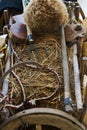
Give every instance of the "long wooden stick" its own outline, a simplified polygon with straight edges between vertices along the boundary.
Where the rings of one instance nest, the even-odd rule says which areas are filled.
[[[77,109],[82,109],[83,107],[82,99],[81,94],[81,86],[80,79],[79,68],[77,54],[77,44],[74,45],[74,50],[73,63],[74,72],[75,86],[75,92],[77,105]]]
[[[2,93],[4,95],[6,95],[8,92],[8,82],[10,74],[8,74],[4,80],[3,82]],[[12,43],[8,42],[8,56],[5,68],[5,74],[10,68],[10,52],[11,54],[10,49],[10,44]]]
[[[64,91],[65,99],[64,97],[65,110],[68,111],[72,111],[72,103],[70,90],[69,77],[69,69],[68,64],[67,53],[65,39],[64,31],[64,27],[62,25],[61,30],[61,37],[62,51],[62,62],[63,70],[64,84]]]
[[[84,108],[81,119],[82,123],[87,127],[87,75],[84,75],[83,78],[83,100]]]
[[[4,10],[3,12],[4,16],[4,19],[5,25],[9,25],[9,17],[8,10]]]
[[[79,16],[80,10],[80,6],[75,6],[74,15],[75,13],[75,18],[78,22],[79,20]]]
[[[33,42],[33,37],[31,29],[26,25],[27,31],[27,39],[31,42]],[[30,0],[22,0],[23,8],[24,10],[28,4]]]

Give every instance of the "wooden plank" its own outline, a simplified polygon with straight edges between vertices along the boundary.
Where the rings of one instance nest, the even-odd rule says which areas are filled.
[[[61,30],[61,38],[62,52],[62,64],[63,70],[64,84],[64,100],[65,110],[68,111],[73,111],[72,106],[71,94],[70,89],[69,76],[69,71],[68,60],[66,47],[65,36],[64,32],[64,28],[62,25]]]
[[[87,127],[87,75],[82,76],[84,77],[83,80],[83,98],[84,108],[81,119],[82,123]]]
[[[74,51],[73,62],[74,73],[75,85],[75,92],[77,105],[77,109],[82,109],[83,107],[82,99],[81,94],[81,88],[80,77],[79,68],[77,54],[77,46],[75,43],[74,47]]]

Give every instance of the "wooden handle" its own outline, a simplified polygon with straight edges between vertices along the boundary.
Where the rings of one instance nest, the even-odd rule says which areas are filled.
[[[69,69],[68,64],[67,53],[65,39],[64,28],[62,25],[61,30],[61,38],[62,52],[62,62],[63,70],[64,84],[64,100],[65,110],[68,111],[73,111],[72,106],[71,94],[70,89],[69,76]]]
[[[5,25],[9,25],[9,19],[8,10],[4,10],[3,15],[4,13],[4,17]]]
[[[33,42],[33,37],[32,32],[29,26],[26,25],[27,31],[27,39],[31,42]],[[27,5],[28,5],[29,1],[30,0],[24,1],[26,0],[22,0],[23,8],[24,10]]]
[[[76,6],[75,9],[74,14],[75,12],[75,18],[78,22],[79,20],[79,16],[80,10],[80,6]]]
[[[74,51],[73,62],[74,73],[75,85],[75,92],[77,105],[77,109],[83,109],[83,106],[81,92],[81,87],[80,76],[79,67],[77,55],[77,46],[75,43],[74,47]]]

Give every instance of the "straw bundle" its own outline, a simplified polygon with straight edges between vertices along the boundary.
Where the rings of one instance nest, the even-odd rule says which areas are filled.
[[[52,94],[54,90],[55,90],[57,86],[56,79],[51,73],[45,73],[38,71],[33,70],[26,67],[17,67],[19,68],[15,69],[15,73],[19,76],[24,86],[25,91],[27,96],[27,99],[31,99],[43,97],[47,97],[48,95]],[[36,38],[34,46],[38,48],[38,53],[40,57],[40,64],[43,65],[50,67],[57,71],[60,74],[58,75],[62,75],[61,62],[61,56],[60,58],[61,53],[61,49],[60,40],[58,36],[45,34],[46,35],[41,36],[38,38]],[[12,93],[13,97],[15,100],[18,105],[21,99],[20,97],[21,95],[21,91],[16,80],[13,76],[11,76],[11,80],[9,81],[10,83],[11,89],[10,93]],[[28,46],[30,45],[22,44],[21,45],[21,46],[14,45],[14,47],[19,57],[20,53],[19,53],[21,49],[21,52],[23,52],[23,56],[22,61],[27,61],[29,60],[29,56],[28,51],[23,51],[25,50],[30,47]],[[56,100],[54,101],[46,101],[49,102],[45,104],[45,108],[51,105],[53,108],[54,106],[63,108],[63,104],[59,105],[56,104],[60,104],[60,94],[59,94],[52,100]],[[31,61],[39,62],[37,60],[36,52],[34,50],[31,54]],[[45,50],[42,48],[46,48],[47,50],[48,56],[46,56]],[[61,82],[62,84],[63,80],[62,77],[60,76]],[[18,61],[17,58],[16,60],[15,58],[15,65]],[[63,93],[63,90],[60,90],[58,93],[60,93],[60,91]],[[43,103],[40,105],[43,106]],[[60,85],[59,88],[60,89]],[[63,96],[62,94],[61,96]]]
[[[64,96],[64,90],[63,79],[62,68],[61,49],[60,39],[58,35],[53,35],[43,34],[45,35],[40,35],[40,36],[35,38],[34,45],[34,46],[38,48],[38,53],[40,57],[40,62],[39,62],[42,66],[49,67],[53,69],[58,73],[60,81],[60,85],[57,84],[56,77],[51,73],[46,73],[39,70],[39,71],[31,69],[30,69],[27,67],[21,66],[17,67],[14,71],[18,76],[23,84],[26,95],[26,99],[29,100],[45,97],[46,97],[52,94],[58,86],[58,89],[57,93],[54,97],[53,99],[50,99],[44,102],[42,101],[39,105],[38,103],[38,107],[48,107],[64,110],[64,102],[63,104]],[[19,85],[16,78],[11,74],[11,76],[9,80],[10,87],[9,88],[9,93],[14,101],[15,104],[20,104],[22,101],[22,93]],[[20,51],[23,52],[22,59],[22,61],[28,61],[29,59],[29,54],[27,50],[28,47],[29,49],[29,45],[23,44],[20,45],[14,45],[14,48],[19,57],[20,55]],[[74,100],[75,100],[74,91],[73,73],[72,64],[73,48],[72,48],[68,50],[70,73],[70,85]],[[36,52],[34,51],[32,52],[31,53],[31,59],[29,60],[33,61],[38,62],[37,59]],[[15,64],[19,62],[19,59],[18,61],[16,57],[14,61],[14,65]],[[46,48],[48,55],[47,57],[46,54],[43,48]],[[25,50],[27,51],[24,51]]]
[[[86,29],[87,29],[87,16],[82,22]]]
[[[63,2],[61,1],[63,0],[52,0],[54,1],[50,0],[31,0],[27,7],[24,10],[24,18],[26,23],[28,27],[30,27],[33,32],[53,32],[53,31],[58,29],[59,26],[64,25],[67,23],[68,19],[68,14],[67,9]]]
[[[87,16],[82,22],[82,23],[86,30],[85,37],[84,35],[83,39],[85,42],[87,39]]]

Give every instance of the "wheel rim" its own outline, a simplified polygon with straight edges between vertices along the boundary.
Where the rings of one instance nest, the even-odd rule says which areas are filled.
[[[35,109],[31,109],[23,111],[13,116],[6,121],[2,124],[0,126],[0,130],[15,130],[24,123],[24,124],[26,123],[32,125],[32,124],[35,125],[46,125],[53,126],[57,128],[60,128],[62,130],[85,130],[85,127],[75,118],[68,114],[62,111],[48,108],[33,108]]]

